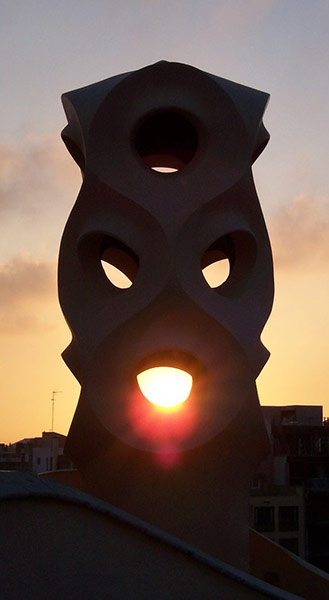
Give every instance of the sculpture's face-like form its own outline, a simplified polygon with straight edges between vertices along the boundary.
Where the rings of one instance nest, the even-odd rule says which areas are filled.
[[[121,75],[64,95],[64,105],[69,123],[63,133],[63,140],[84,173],[83,185],[69,219],[62,240],[59,268],[60,301],[74,339],[64,354],[65,360],[82,385],[80,402],[87,403],[104,427],[120,440],[138,448],[159,451],[176,451],[200,445],[226,428],[249,398],[256,377],[269,355],[260,342],[260,335],[271,309],[273,293],[271,253],[267,233],[252,178],[251,165],[268,141],[268,135],[261,122],[268,95],[179,64],[162,62],[133,73]],[[181,368],[193,377],[192,391],[185,403],[172,408],[161,408],[147,401],[137,384],[137,375],[148,368],[161,366]],[[210,288],[202,269],[220,259],[229,264],[229,274]],[[122,290],[102,267],[109,262],[128,276],[133,285]],[[158,172],[158,167],[164,167],[171,172]]]

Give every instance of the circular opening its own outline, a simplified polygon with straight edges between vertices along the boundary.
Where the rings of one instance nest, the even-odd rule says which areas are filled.
[[[113,238],[106,238],[103,242],[100,254],[101,263],[105,274],[111,283],[117,288],[124,289],[130,288],[136,278],[139,266],[138,258],[133,251],[120,241]]]
[[[146,165],[153,169],[162,173],[171,173],[179,170],[191,161],[197,149],[198,144],[198,140],[196,132],[193,126],[182,114],[169,110],[159,112],[149,116],[143,121],[138,130],[135,139],[135,146],[138,153]]]

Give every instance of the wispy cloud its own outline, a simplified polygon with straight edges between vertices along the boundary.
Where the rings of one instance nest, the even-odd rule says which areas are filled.
[[[56,199],[60,202],[69,197],[71,189],[76,189],[79,175],[73,161],[69,160],[60,140],[49,136],[38,136],[30,134],[18,144],[0,144],[0,209],[2,218],[18,210],[21,214],[32,215],[42,212],[43,207]]]
[[[8,143],[0,145],[0,260],[7,262],[21,251],[50,260],[55,257],[65,222],[74,203],[81,183],[81,178],[79,170],[58,137],[43,136],[29,134],[17,144]]]
[[[281,208],[269,221],[268,225],[273,249],[275,264],[278,269],[291,269],[306,265],[316,268],[328,268],[329,258],[329,198],[310,198],[301,194],[289,204]]]
[[[54,310],[56,298],[56,267],[54,263],[48,262],[41,262],[30,257],[18,256],[8,263],[0,263],[0,332],[5,333],[23,333],[33,330],[39,331],[54,328]]]

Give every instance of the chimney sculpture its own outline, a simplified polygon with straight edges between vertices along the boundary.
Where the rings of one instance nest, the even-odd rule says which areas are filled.
[[[63,102],[68,124],[61,136],[83,174],[83,184],[64,231],[59,257],[59,292],[62,309],[72,333],[72,341],[62,356],[81,385],[81,394],[65,448],[79,470],[85,490],[177,536],[201,550],[245,570],[248,565],[248,489],[254,469],[269,449],[256,389],[255,380],[269,356],[259,337],[272,308],[273,276],[270,244],[250,168],[270,138],[261,121],[269,95],[181,64],[163,61],[131,73],[119,75],[63,95]],[[160,379],[161,406],[150,401],[138,375],[157,376],[184,373],[188,378],[184,403]],[[205,269],[218,261],[228,264],[229,273],[209,285]],[[127,275],[130,286],[122,290],[113,274],[107,274],[107,263]]]

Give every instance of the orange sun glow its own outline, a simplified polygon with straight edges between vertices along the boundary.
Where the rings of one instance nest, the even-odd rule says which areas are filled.
[[[145,398],[152,403],[162,407],[174,407],[184,402],[188,397],[192,389],[193,379],[189,373],[177,368],[163,366],[148,369],[142,372],[137,375],[137,381],[140,389]]]

